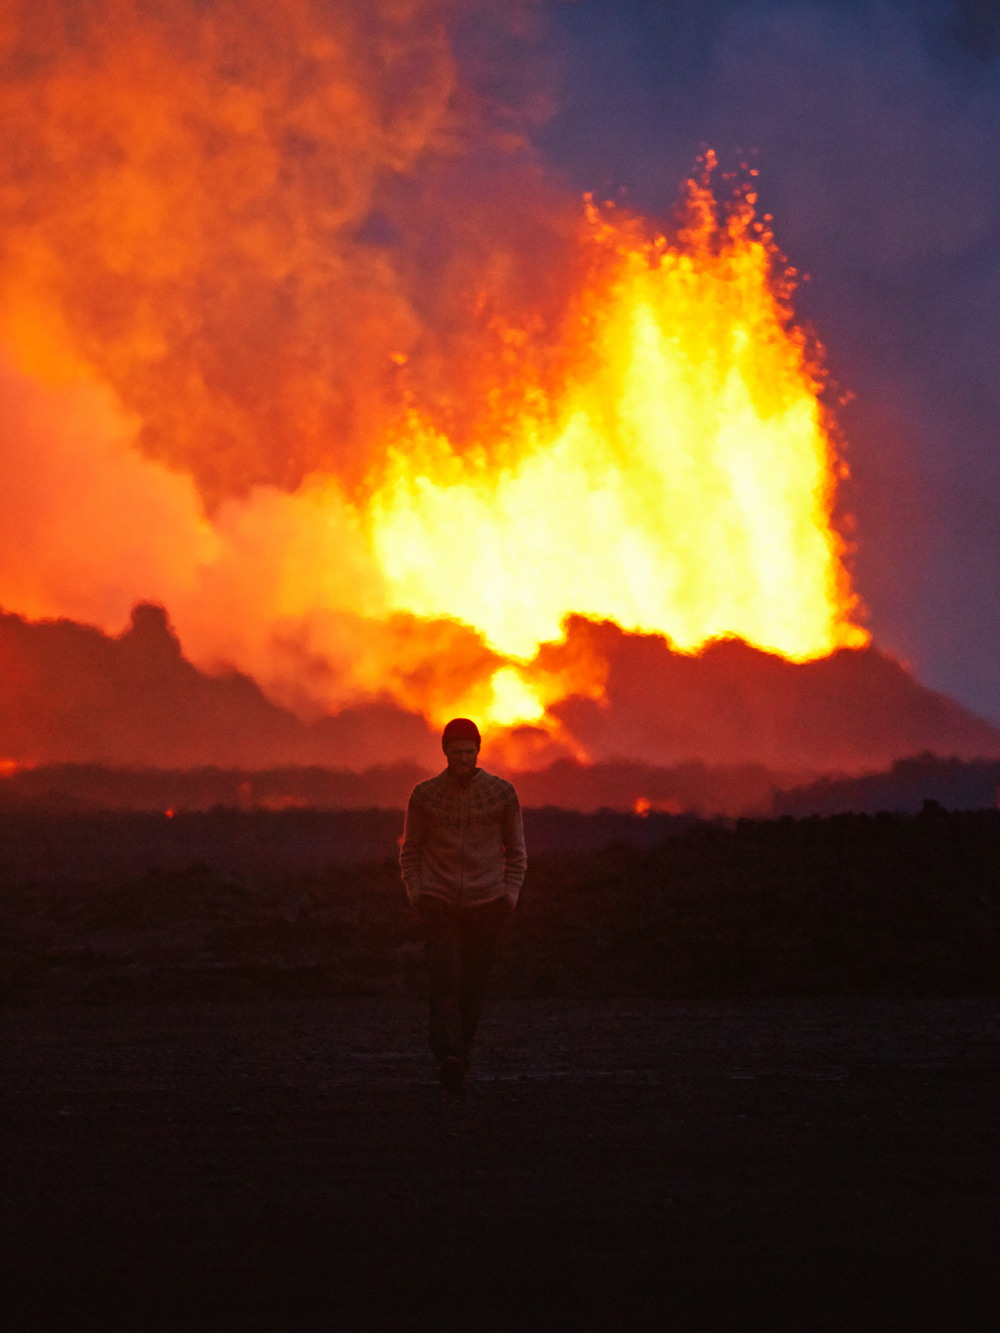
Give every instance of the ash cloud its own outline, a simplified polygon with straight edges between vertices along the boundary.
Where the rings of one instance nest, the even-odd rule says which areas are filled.
[[[359,485],[371,464],[371,448],[405,397],[432,408],[459,441],[479,422],[485,405],[466,390],[493,360],[498,367],[511,350],[490,329],[559,301],[564,241],[577,216],[574,198],[546,180],[526,142],[522,127],[539,113],[522,87],[488,85],[481,72],[492,46],[524,25],[524,6],[418,0],[357,5],[351,0],[181,0],[163,9],[133,0],[20,0],[0,28],[0,108],[7,150],[0,161],[0,202],[6,235],[0,257],[1,333],[24,370],[45,374],[90,370],[141,420],[137,444],[150,456],[191,473],[211,506],[260,484],[292,490],[312,471],[332,472]]]
[[[995,719],[1000,717],[1000,390],[994,354],[1000,336],[1000,180],[990,162],[1000,131],[1000,15],[981,0],[887,0],[871,5],[835,0],[770,3],[757,0],[676,0],[668,5],[588,0],[553,13],[548,47],[559,74],[558,113],[535,136],[546,154],[575,185],[615,197],[621,190],[641,210],[659,215],[672,206],[674,184],[703,143],[718,149],[727,168],[743,159],[760,168],[761,200],[791,261],[813,278],[797,294],[796,306],[825,343],[834,381],[855,399],[840,411],[853,478],[841,499],[857,521],[856,576],[876,641],[915,666],[921,678]]]
[[[132,0],[43,0],[9,5],[0,24],[0,112],[6,152],[0,155],[0,462],[8,482],[0,509],[0,605],[33,617],[74,617],[115,633],[140,597],[166,604],[191,659],[214,672],[230,662],[251,673],[275,701],[314,717],[398,686],[406,707],[432,707],[437,695],[482,674],[493,657],[471,631],[394,620],[359,517],[370,473],[381,465],[387,424],[413,405],[461,447],[479,437],[518,379],[518,350],[505,332],[527,322],[539,342],[562,309],[580,202],[546,174],[524,131],[548,110],[533,73],[531,6],[442,0],[356,5],[350,0],[188,0],[163,8]],[[511,58],[510,77],[496,78],[497,62]]]

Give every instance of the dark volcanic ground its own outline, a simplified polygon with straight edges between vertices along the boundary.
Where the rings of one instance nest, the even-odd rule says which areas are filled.
[[[706,1000],[497,1000],[484,1023],[476,1083],[466,1098],[451,1102],[433,1081],[415,999],[324,998],[235,1004],[20,1008],[3,1013],[9,1094],[3,1111],[3,1307],[7,1329],[154,1330],[792,1328],[805,1330],[992,1329],[997,1326],[1000,1157],[996,1112],[1000,1080],[998,999]]]

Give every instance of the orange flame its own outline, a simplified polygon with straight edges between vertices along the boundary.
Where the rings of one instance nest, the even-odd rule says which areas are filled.
[[[836,464],[818,395],[821,381],[773,274],[773,243],[755,223],[752,195],[746,192],[724,222],[707,183],[690,186],[687,221],[676,246],[660,235],[646,241],[637,222],[587,206],[587,235],[592,283],[579,293],[567,337],[577,357],[559,401],[527,410],[501,446],[458,454],[443,435],[414,413],[388,451],[385,479],[372,496],[367,519],[392,608],[428,617],[452,617],[477,628],[497,652],[527,664],[571,612],[614,620],[627,629],[663,632],[682,650],[694,651],[714,637],[729,635],[800,661],[867,641],[850,618],[855,605],[830,517]],[[539,720],[546,704],[522,672],[509,663],[494,673],[487,715],[495,724]]]
[[[44,21],[22,0],[0,32],[9,78],[0,79],[0,112],[17,131],[18,153],[0,165],[5,251],[0,257],[0,397],[14,426],[0,443],[0,606],[35,616],[65,615],[120,629],[134,600],[162,600],[197,664],[233,663],[304,715],[386,695],[435,722],[467,712],[496,735],[525,722],[536,730],[521,748],[565,742],[550,708],[571,694],[600,699],[608,666],[581,646],[558,656],[545,652],[572,613],[664,634],[686,652],[728,634],[800,661],[866,642],[831,516],[836,482],[844,474],[825,421],[819,353],[793,324],[790,281],[748,190],[721,211],[706,178],[690,185],[682,225],[670,239],[617,209],[577,205],[548,184],[503,122],[496,126],[467,86],[434,0],[314,6],[304,0],[204,5],[178,0],[176,23],[131,0],[96,0],[81,18],[68,0],[44,0]],[[502,186],[457,178],[481,150]],[[446,255],[428,282],[421,264],[436,243]]]
[[[323,705],[385,690],[438,723],[457,711],[472,712],[496,730],[527,722],[554,727],[545,710],[568,693],[601,695],[603,664],[589,660],[555,678],[535,659],[543,642],[560,639],[563,619],[572,614],[611,619],[628,629],[661,632],[686,652],[727,634],[799,661],[865,643],[831,511],[837,476],[846,473],[831,444],[820,396],[821,372],[790,317],[785,276],[775,273],[773,241],[757,226],[748,194],[722,219],[707,183],[690,185],[687,221],[676,242],[645,237],[638,220],[587,205],[583,239],[583,283],[565,322],[563,385],[548,395],[539,381],[518,384],[520,412],[508,414],[505,434],[463,451],[413,407],[394,424],[363,496],[352,496],[336,476],[315,474],[291,496],[267,489],[220,507],[211,525],[192,512],[189,542],[173,564],[182,577],[164,596],[195,655],[230,658],[272,684],[290,669],[277,661],[303,635],[303,654],[336,664],[310,688]]]

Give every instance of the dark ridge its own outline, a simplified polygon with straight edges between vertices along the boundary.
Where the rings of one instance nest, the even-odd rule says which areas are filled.
[[[873,814],[881,812],[918,813],[927,803],[951,810],[994,809],[1000,800],[1000,762],[993,760],[966,761],[924,754],[897,761],[888,771],[857,776],[829,775],[807,785],[774,793],[774,815],[779,816],[833,815],[852,812]]]
[[[506,764],[515,768],[519,741],[544,743],[535,753],[550,762],[582,749],[598,768],[567,767],[546,777],[524,776],[530,803],[595,806],[622,803],[610,766],[620,765],[620,787],[652,801],[655,793],[638,789],[639,780],[661,783],[660,800],[669,807],[706,812],[766,811],[773,783],[786,787],[832,769],[851,774],[886,767],[904,756],[927,751],[966,759],[1000,758],[1000,731],[947,697],[923,687],[896,659],[873,647],[798,664],[731,639],[712,643],[697,657],[675,651],[661,635],[629,634],[613,624],[572,617],[563,642],[542,645],[537,666],[557,677],[582,659],[594,661],[607,678],[603,700],[569,697],[552,709],[569,739],[562,745],[527,728],[513,734]],[[137,605],[127,631],[116,638],[68,620],[34,622],[0,612],[0,657],[6,686],[0,698],[0,761],[27,765],[96,764],[109,768],[266,770],[316,768],[358,771],[407,765],[433,771],[440,765],[439,739],[422,718],[381,697],[308,722],[272,702],[249,676],[234,670],[211,675],[188,662],[161,606]],[[289,800],[326,804],[398,803],[403,782],[386,779],[392,798],[376,790],[355,796],[289,792]],[[674,770],[669,780],[652,770]]]

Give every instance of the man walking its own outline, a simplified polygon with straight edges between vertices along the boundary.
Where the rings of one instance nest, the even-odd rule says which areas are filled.
[[[448,765],[440,775],[418,784],[410,796],[400,857],[402,876],[408,897],[422,917],[429,975],[429,1045],[439,1064],[439,1080],[452,1094],[463,1092],[470,1048],[480,1017],[485,985],[502,929],[516,904],[527,866],[520,806],[513,785],[477,767],[481,739],[476,723],[463,717],[448,722],[441,739]]]

